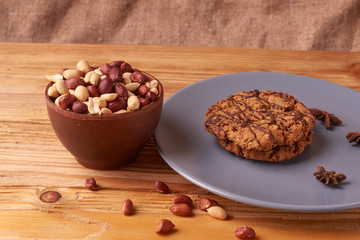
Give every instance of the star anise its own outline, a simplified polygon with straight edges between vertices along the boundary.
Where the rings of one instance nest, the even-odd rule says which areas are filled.
[[[346,136],[347,139],[349,143],[356,142],[354,143],[360,144],[360,132],[350,131],[352,132],[349,132]]]
[[[334,115],[325,111],[315,108],[311,108],[313,109],[309,109],[314,116],[319,120],[323,121],[326,128],[328,129],[332,126],[330,125],[341,125],[342,123],[342,121]]]
[[[317,169],[317,171],[313,173],[317,180],[327,185],[329,184],[331,185],[335,185],[340,183],[346,179],[346,177],[345,175],[341,173],[337,173],[334,171],[326,171],[323,166],[318,166]]]

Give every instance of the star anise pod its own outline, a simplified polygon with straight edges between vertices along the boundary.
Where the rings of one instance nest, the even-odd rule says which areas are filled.
[[[349,132],[346,136],[347,139],[349,143],[356,142],[354,143],[360,144],[360,132],[350,131],[352,132]]]
[[[334,171],[326,171],[323,166],[318,166],[317,169],[317,171],[313,173],[317,180],[327,185],[335,185],[340,183],[346,179],[346,177],[345,175],[341,173],[337,173]]]
[[[314,116],[319,120],[323,121],[326,128],[328,129],[332,126],[330,125],[341,125],[342,123],[342,121],[334,115],[325,111],[315,108],[311,108],[313,109],[309,109]]]

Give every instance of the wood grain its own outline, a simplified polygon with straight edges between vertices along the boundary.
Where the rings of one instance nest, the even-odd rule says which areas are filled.
[[[165,89],[165,99],[189,84],[214,76],[236,72],[259,71],[283,72],[304,75],[330,81],[360,91],[360,53],[287,51],[228,48],[104,45],[0,43],[0,239],[185,239],[236,239],[233,233],[238,225],[251,225],[256,231],[259,239],[360,239],[360,209],[323,213],[303,213],[275,210],[252,206],[226,199],[212,194],[194,185],[176,173],[165,163],[156,150],[153,140],[148,143],[135,162],[117,171],[98,171],[82,168],[56,138],[47,116],[44,99],[44,90],[47,83],[43,75],[56,73],[62,68],[74,66],[79,59],[87,59],[94,65],[115,60],[122,59],[160,79]],[[168,211],[175,193],[188,194],[194,201],[194,217],[176,217]],[[215,198],[226,210],[230,216],[228,220],[222,221],[214,219],[196,208],[201,197]],[[176,230],[169,234],[161,235],[154,233],[157,223],[162,218],[167,218],[174,222]],[[57,202],[52,204],[44,203],[39,200],[40,193],[49,190],[57,190],[63,197]],[[134,202],[135,212],[132,216],[124,216],[121,212],[121,203],[126,198],[130,198]],[[166,182],[173,191],[169,194],[159,194],[154,189],[155,180]],[[94,192],[85,189],[84,184],[87,177],[95,177],[101,189]]]

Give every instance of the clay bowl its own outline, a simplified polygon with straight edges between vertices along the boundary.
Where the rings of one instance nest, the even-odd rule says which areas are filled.
[[[47,95],[47,90],[51,84],[50,82],[45,91],[45,98],[49,118],[53,128],[57,136],[66,149],[71,153],[80,164],[87,168],[99,170],[115,170],[135,160],[138,154],[143,148],[153,134],[158,124],[161,114],[163,102],[163,87],[159,82],[159,94],[156,100],[142,108],[136,111],[119,114],[97,116],[97,115],[80,114],[58,108]],[[155,78],[147,74],[148,77],[155,79]]]

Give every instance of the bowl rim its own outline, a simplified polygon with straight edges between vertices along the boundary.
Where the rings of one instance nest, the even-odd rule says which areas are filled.
[[[45,98],[46,104],[49,108],[58,113],[67,117],[68,117],[80,120],[116,120],[129,118],[144,114],[150,111],[155,108],[158,104],[162,104],[163,101],[164,91],[162,84],[158,79],[151,75],[145,72],[140,71],[153,79],[158,81],[159,85],[159,93],[156,100],[145,106],[137,110],[133,111],[126,112],[118,114],[100,115],[96,114],[86,114],[76,113],[72,111],[61,109],[60,107],[56,106],[54,102],[50,98],[48,95],[48,88],[55,83],[49,82],[45,89]]]

